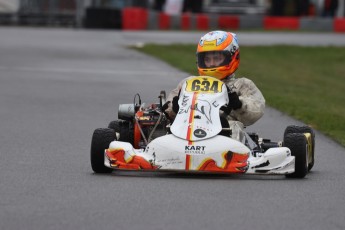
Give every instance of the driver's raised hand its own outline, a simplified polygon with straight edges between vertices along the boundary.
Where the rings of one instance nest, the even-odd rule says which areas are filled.
[[[229,92],[228,95],[229,98],[228,109],[235,110],[240,109],[242,107],[242,103],[239,98],[238,94],[235,92]]]

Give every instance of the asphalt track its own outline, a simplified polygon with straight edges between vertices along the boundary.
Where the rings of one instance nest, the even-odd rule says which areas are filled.
[[[304,179],[287,179],[282,176],[231,176],[211,175],[207,176],[193,175],[142,173],[117,173],[110,175],[97,175],[92,172],[89,159],[89,151],[92,132],[95,128],[107,126],[108,122],[116,118],[118,103],[132,103],[134,93],[140,93],[144,102],[156,101],[160,90],[171,90],[186,74],[176,70],[160,61],[125,48],[126,45],[151,41],[160,43],[179,42],[197,42],[201,32],[186,33],[97,31],[90,31],[66,29],[42,29],[0,28],[0,230],[34,229],[166,229],[310,229],[345,229],[344,211],[345,169],[344,148],[317,132],[316,141],[316,162],[312,172]],[[238,32],[241,44],[258,44],[345,45],[345,36],[337,34],[253,33]],[[280,140],[286,125],[300,123],[268,107],[264,117],[250,128],[273,140]]]

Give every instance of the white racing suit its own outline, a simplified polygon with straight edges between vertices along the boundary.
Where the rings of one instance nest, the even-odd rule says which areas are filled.
[[[232,133],[231,137],[235,139],[244,143],[246,138],[243,129],[245,127],[253,124],[263,116],[265,107],[265,99],[260,91],[252,81],[246,78],[235,78],[234,73],[232,75],[222,80],[228,87],[232,92],[236,92],[239,97],[239,99],[242,103],[242,107],[236,110],[232,110],[229,115],[225,116],[228,122]],[[177,88],[173,89],[166,100],[172,102],[174,97],[178,95],[181,88],[186,79],[184,79],[178,84]],[[172,108],[172,103],[169,103],[168,107],[165,111],[172,120],[174,119],[176,115]]]

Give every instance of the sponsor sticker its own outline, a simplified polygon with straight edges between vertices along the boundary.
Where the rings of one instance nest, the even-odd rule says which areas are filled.
[[[206,146],[191,145],[187,145],[186,147],[185,145],[185,154],[194,155],[203,155],[205,154],[205,150]]]
[[[203,138],[207,136],[207,134],[204,130],[200,129],[196,129],[193,134],[194,134],[195,137],[199,138]]]

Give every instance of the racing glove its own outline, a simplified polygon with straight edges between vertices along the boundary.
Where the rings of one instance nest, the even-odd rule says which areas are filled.
[[[162,106],[162,111],[169,120],[171,120],[170,117],[166,111],[168,109],[169,105],[169,104],[172,102],[168,101]]]
[[[236,110],[241,108],[242,107],[242,103],[239,99],[239,97],[236,92],[230,92],[228,93],[229,101],[227,108],[230,110]]]
[[[168,101],[162,106],[162,112],[166,113],[165,112],[165,111],[167,108],[168,110],[169,104],[172,102]]]
[[[179,110],[179,106],[178,102],[179,98],[180,97],[176,96],[173,98],[172,105],[172,107],[173,111],[177,114]]]

